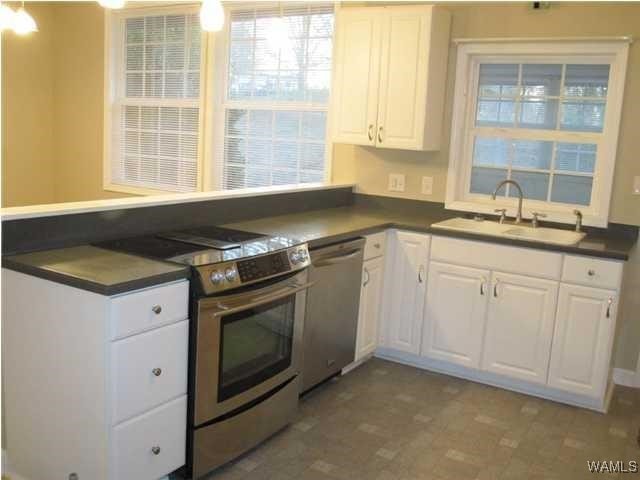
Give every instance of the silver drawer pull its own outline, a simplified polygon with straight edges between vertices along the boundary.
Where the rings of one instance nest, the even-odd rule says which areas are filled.
[[[499,281],[497,278],[493,289],[493,294],[494,298],[497,298],[498,296],[498,287]]]
[[[156,314],[160,314],[162,311],[162,307],[160,305],[156,305],[152,307],[152,311]]]
[[[363,283],[362,286],[365,287],[367,286],[370,280],[370,274],[367,268],[365,266],[364,270],[365,278]]]
[[[485,288],[486,278],[484,277],[481,278],[480,289],[480,295],[484,296],[485,292]]]
[[[613,298],[611,297],[610,296],[607,303],[606,318],[610,318],[611,314],[611,307],[613,302]]]
[[[162,373],[162,369],[160,368],[153,368],[152,371],[153,375],[157,377],[159,377]]]
[[[587,272],[589,276],[593,277],[595,274],[596,273],[595,270],[591,269],[589,269],[588,272]]]
[[[154,446],[151,448],[151,452],[155,455],[159,455],[161,451],[161,448],[158,446]]]
[[[373,133],[374,125],[372,124],[370,124],[368,128],[368,137],[369,141],[373,141],[374,138]]]

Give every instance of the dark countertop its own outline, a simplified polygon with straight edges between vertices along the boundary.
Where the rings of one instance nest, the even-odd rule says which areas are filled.
[[[589,233],[577,246],[562,246],[431,228],[432,224],[461,214],[445,210],[438,204],[425,207],[423,201],[418,208],[412,208],[412,204],[405,203],[406,208],[400,209],[377,208],[370,205],[352,205],[263,218],[226,224],[225,227],[266,234],[290,236],[308,242],[311,249],[389,228],[395,228],[495,243],[620,260],[628,260],[630,252],[636,241],[636,237],[610,230]],[[149,259],[90,246],[79,246],[2,257],[3,267],[101,294],[109,296],[189,277],[190,269],[184,265]]]
[[[388,228],[395,228],[452,237],[463,238],[502,244],[621,260],[628,260],[629,254],[636,240],[625,235],[608,232],[589,233],[579,244],[572,246],[561,246],[521,240],[497,237],[432,228],[432,224],[461,214],[437,208],[417,210],[409,208],[404,211],[380,209],[367,206],[354,205],[302,213],[269,217],[253,220],[226,224],[225,227],[267,234],[279,234],[293,237],[308,242],[310,248],[315,248]]]
[[[90,246],[73,247],[49,250],[3,257],[2,266],[6,268],[104,295],[110,296],[189,277],[190,271],[187,266],[161,261],[153,260]]]

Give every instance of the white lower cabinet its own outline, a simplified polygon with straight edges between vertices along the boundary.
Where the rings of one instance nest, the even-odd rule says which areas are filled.
[[[9,270],[2,269],[2,296],[4,400],[7,442],[7,458],[15,473],[24,479],[157,480],[185,464],[188,342],[188,281],[182,280],[110,297]]]
[[[388,256],[387,265],[389,269],[387,286],[385,288],[386,298],[384,314],[384,345],[396,350],[419,355],[420,349],[427,276],[427,267],[430,239],[430,235],[401,231],[397,231],[392,236],[392,246]]]
[[[427,286],[427,295],[423,339],[421,352],[423,356],[469,367],[479,368],[480,364],[487,305],[490,271],[435,262],[429,264],[429,278]]]
[[[363,280],[360,297],[360,305],[358,321],[358,327],[356,347],[356,355],[355,360],[358,361],[370,355],[375,351],[378,341],[378,327],[380,320],[380,312],[383,284],[384,257],[379,257],[364,261],[363,267]]]
[[[119,425],[113,429],[112,440],[112,463],[113,473],[112,478],[120,480],[128,479],[143,480],[156,480],[184,465],[185,461],[187,397],[185,395]]]
[[[494,272],[492,276],[491,289],[482,366],[484,370],[527,381],[542,384],[546,383],[550,349],[552,341],[558,286],[558,282],[517,275]]]
[[[592,396],[603,396],[605,392],[615,324],[615,315],[617,291],[598,289],[567,284],[562,284],[560,289],[556,324],[549,373],[549,385],[567,391]]]

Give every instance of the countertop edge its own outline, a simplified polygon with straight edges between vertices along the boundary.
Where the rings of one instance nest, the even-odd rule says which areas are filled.
[[[45,268],[37,267],[6,258],[2,258],[2,267],[11,270],[87,291],[105,296],[112,296],[122,294],[179,280],[190,278],[190,271],[188,267],[180,268],[180,264],[176,264],[176,270],[111,285],[107,285],[99,283],[86,279],[64,274]]]
[[[566,246],[506,238],[494,237],[485,235],[435,228],[428,226],[418,226],[392,222],[388,222],[364,228],[310,240],[307,242],[312,249],[339,242],[354,236],[365,235],[388,229],[395,229],[448,237],[458,238],[510,246],[535,249],[553,252],[581,255],[613,260],[629,261],[629,254],[618,251],[605,251],[575,246]]]

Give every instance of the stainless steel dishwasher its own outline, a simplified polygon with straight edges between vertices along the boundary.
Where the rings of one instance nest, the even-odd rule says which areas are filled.
[[[330,377],[340,372],[342,368],[354,361],[363,259],[365,239],[359,238],[310,251],[311,265],[309,269],[309,281],[315,285],[308,290],[303,340],[303,364],[301,392],[305,392]]]

